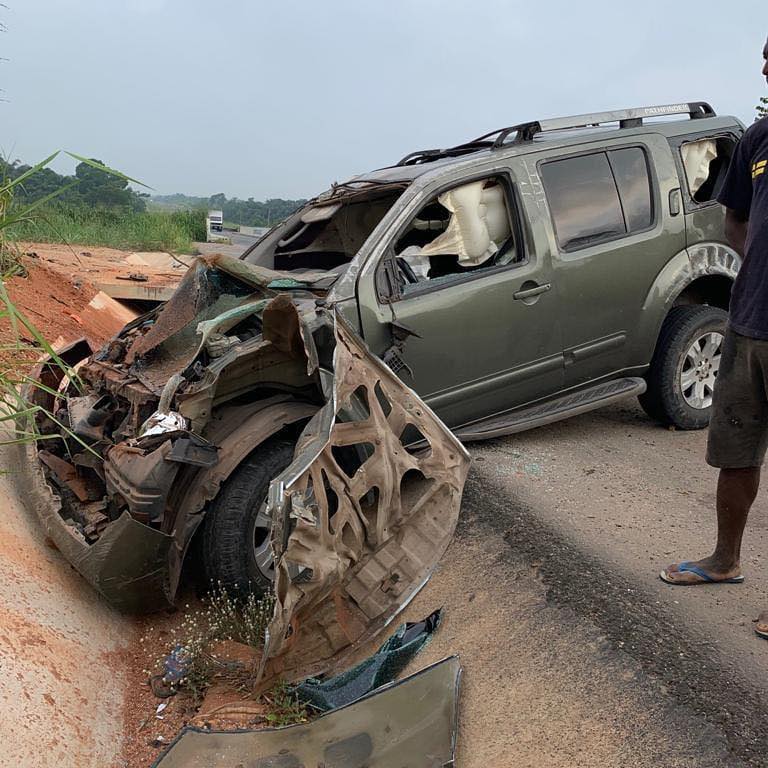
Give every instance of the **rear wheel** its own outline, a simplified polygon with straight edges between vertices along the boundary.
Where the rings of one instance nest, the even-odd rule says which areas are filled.
[[[251,453],[229,477],[212,503],[203,524],[202,555],[205,576],[209,584],[219,584],[230,594],[244,596],[251,592],[262,593],[270,589],[274,578],[274,564],[271,546],[272,521],[266,510],[268,489],[271,481],[288,467],[293,458],[294,442],[278,438],[267,441]]]
[[[712,397],[718,371],[728,314],[720,308],[698,305],[674,307],[664,321],[652,362],[647,377],[648,389],[640,398],[641,407],[654,419],[684,430],[701,429],[708,425],[711,413]]]

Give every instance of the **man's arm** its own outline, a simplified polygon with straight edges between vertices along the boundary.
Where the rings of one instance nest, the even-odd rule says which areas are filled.
[[[730,208],[726,208],[725,229],[725,235],[727,240],[731,246],[742,258],[744,257],[748,226],[748,220],[742,213]]]
[[[743,259],[745,254],[749,214],[751,207],[753,190],[752,167],[753,160],[752,141],[755,126],[749,128],[739,142],[731,159],[725,181],[717,199],[726,209],[726,214],[724,232],[726,239]]]

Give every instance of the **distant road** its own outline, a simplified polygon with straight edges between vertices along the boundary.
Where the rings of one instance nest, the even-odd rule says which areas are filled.
[[[231,241],[231,245],[215,243],[196,243],[197,247],[202,254],[221,253],[231,256],[238,257],[249,247],[256,242],[257,237],[229,231],[221,233]]]
[[[240,250],[240,254],[244,251],[259,239],[255,236],[232,232],[228,232],[227,235],[230,239],[233,247],[237,246]]]

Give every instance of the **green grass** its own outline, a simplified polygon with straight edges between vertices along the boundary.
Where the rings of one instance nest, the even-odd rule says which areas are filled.
[[[117,212],[100,209],[74,208],[59,206],[37,211],[34,218],[23,220],[11,226],[9,234],[13,239],[40,242],[57,242],[145,251],[157,250],[190,253],[194,251],[193,242],[206,240],[205,213],[198,211],[175,211]]]

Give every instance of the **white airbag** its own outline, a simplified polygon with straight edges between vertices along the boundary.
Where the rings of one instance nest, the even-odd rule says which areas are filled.
[[[691,196],[694,196],[709,176],[709,167],[711,162],[717,155],[716,141],[711,139],[703,139],[683,144],[681,149],[684,166]]]
[[[438,200],[451,214],[451,218],[445,231],[422,248],[421,252],[424,256],[441,254],[458,256],[459,263],[464,266],[477,266],[491,258],[498,250],[498,244],[503,242],[510,234],[510,230],[503,189],[498,185],[484,189],[485,182],[482,180],[458,187],[438,196]]]

